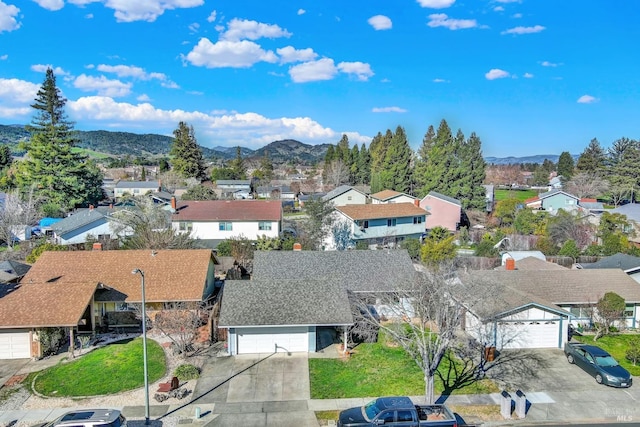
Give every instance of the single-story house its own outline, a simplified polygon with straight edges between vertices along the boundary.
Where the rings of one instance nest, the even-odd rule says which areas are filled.
[[[150,318],[161,309],[173,307],[177,302],[200,302],[209,299],[215,289],[215,258],[210,250],[181,250],[48,251],[42,254],[19,283],[8,289],[0,288],[0,359],[39,357],[41,352],[37,336],[39,328],[62,327],[72,331],[91,333],[99,327],[114,326],[105,324],[108,313],[121,312],[132,313],[133,305],[142,302],[141,275],[131,273],[135,268],[144,271],[147,308]]]
[[[52,233],[52,238],[55,243],[61,245],[82,244],[86,242],[89,235],[98,240],[104,240],[117,239],[118,237],[113,231],[110,222],[111,215],[114,211],[114,207],[91,207],[84,209],[79,209],[69,216],[51,225]]]
[[[575,208],[578,204],[579,206],[580,198],[565,192],[559,189],[553,189],[553,190],[540,194],[536,197],[526,200],[525,205],[530,208],[537,208],[552,212],[562,209],[568,209]]]
[[[417,198],[413,196],[404,193],[386,189],[376,193],[370,195],[371,203],[374,204],[397,203],[414,203]]]
[[[326,330],[349,326],[354,322],[346,291],[371,294],[401,289],[403,285],[414,280],[416,272],[406,250],[374,251],[258,251],[254,253],[253,275],[250,281],[225,281],[219,326],[228,329],[228,349],[231,354],[285,352],[315,352],[321,348],[320,339]]]
[[[640,257],[638,257],[626,254],[619,253],[611,256],[605,257],[594,263],[582,264],[578,267],[585,269],[620,269],[633,278],[636,282],[640,282]]]
[[[431,229],[437,227],[443,227],[453,232],[457,230],[461,222],[462,210],[462,205],[460,201],[454,198],[441,194],[437,192],[431,191],[419,202],[420,207],[429,213],[425,226],[426,229]]]
[[[367,201],[367,195],[356,188],[346,185],[341,185],[322,196],[322,200],[326,202],[331,202],[334,206],[357,205],[364,205]]]
[[[151,192],[157,192],[161,190],[161,183],[158,181],[135,181],[119,180],[114,187],[114,196],[116,200],[120,199],[126,195],[137,196],[141,196]]]

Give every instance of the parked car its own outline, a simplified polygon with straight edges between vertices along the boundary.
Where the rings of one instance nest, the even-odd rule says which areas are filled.
[[[39,427],[126,427],[127,423],[126,419],[119,410],[111,409],[83,409],[81,410],[67,412],[55,420],[44,424],[40,424]]]
[[[564,348],[564,352],[569,363],[575,364],[594,377],[597,383],[617,387],[630,387],[632,384],[632,379],[630,373],[617,362],[609,353],[597,346],[567,342]]]
[[[457,421],[455,415],[443,404],[425,405],[414,405],[409,397],[381,397],[361,407],[351,408],[340,412],[337,427],[354,427],[383,425],[388,426],[417,427],[423,426],[434,427],[457,427]]]

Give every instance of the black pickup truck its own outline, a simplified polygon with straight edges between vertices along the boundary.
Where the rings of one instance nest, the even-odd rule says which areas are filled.
[[[417,427],[421,426],[432,427],[457,427],[456,416],[444,405],[439,404],[427,405],[414,405],[409,397],[381,397],[361,407],[350,408],[341,412],[337,423],[338,427],[380,426],[379,425],[402,427]]]

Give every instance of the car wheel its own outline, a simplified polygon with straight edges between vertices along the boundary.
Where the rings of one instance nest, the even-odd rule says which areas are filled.
[[[574,364],[575,363],[574,358],[570,353],[568,356],[567,354],[567,359],[570,364]]]
[[[603,377],[599,374],[597,374],[595,378],[595,379],[598,384],[602,384],[603,380]]]

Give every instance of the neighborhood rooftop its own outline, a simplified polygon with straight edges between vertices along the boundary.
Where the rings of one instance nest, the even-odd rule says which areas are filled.
[[[640,257],[638,257],[626,254],[619,253],[617,254],[603,258],[594,263],[586,264],[582,264],[582,268],[587,269],[610,269],[617,268],[624,271],[633,270],[640,270]]]
[[[211,200],[207,201],[183,201],[178,203],[176,213],[171,217],[175,221],[250,221],[261,220],[280,221],[282,214],[282,203],[278,200],[274,201],[250,200]]]
[[[456,199],[442,194],[434,191],[431,191],[427,194],[429,195],[449,202],[455,204],[459,206],[461,206],[461,202],[460,201]]]
[[[389,204],[378,204],[356,205],[349,205],[336,207],[336,210],[338,210],[350,218],[354,220],[392,218],[427,215],[428,213],[423,209],[412,203],[393,203]]]

